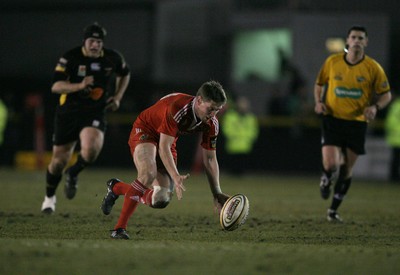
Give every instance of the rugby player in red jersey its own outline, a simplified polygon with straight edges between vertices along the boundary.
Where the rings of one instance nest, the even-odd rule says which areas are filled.
[[[107,193],[102,202],[101,209],[105,215],[110,214],[112,207],[119,196],[124,196],[123,206],[117,223],[111,233],[111,238],[118,239],[130,239],[126,231],[128,221],[140,202],[154,208],[165,208],[170,201],[174,190],[179,201],[181,199],[185,190],[184,182],[190,174],[181,174],[177,167],[177,156],[176,143],[179,136],[194,133],[202,133],[201,143],[203,163],[216,208],[220,211],[222,206],[229,196],[221,192],[219,177],[219,167],[216,152],[216,144],[219,131],[219,124],[216,115],[224,106],[227,100],[225,92],[221,84],[215,81],[210,81],[202,84],[195,96],[182,93],[173,93],[165,96],[140,114],[135,121],[129,139],[129,144],[134,163],[138,172],[137,177],[133,182],[127,184],[118,179],[110,179],[107,183]]]

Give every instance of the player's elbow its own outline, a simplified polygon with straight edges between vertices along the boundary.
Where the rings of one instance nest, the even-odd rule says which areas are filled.
[[[54,93],[59,94],[63,92],[61,85],[57,82],[53,84],[51,88],[51,92]]]

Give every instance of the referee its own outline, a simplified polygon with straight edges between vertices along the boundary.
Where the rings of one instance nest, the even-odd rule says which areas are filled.
[[[83,44],[68,51],[59,59],[55,69],[51,92],[60,95],[54,122],[53,144],[51,161],[47,168],[46,177],[46,194],[40,211],[49,214],[55,211],[56,199],[56,190],[62,178],[64,172],[65,180],[64,193],[69,200],[75,197],[78,184],[78,174],[87,166],[96,160],[103,146],[106,127],[105,114],[107,110],[115,111],[119,108],[121,100],[128,86],[130,79],[130,70],[122,55],[114,50],[102,47],[106,36],[106,31],[100,24],[95,23],[84,28]],[[77,162],[64,171],[78,143],[80,147]],[[115,79],[114,91],[109,92],[108,89],[111,85],[114,75]]]
[[[337,211],[350,187],[352,180],[352,170],[359,155],[365,154],[365,142],[368,122],[374,119],[378,111],[387,106],[391,99],[390,85],[384,71],[376,61],[365,54],[365,49],[368,43],[368,37],[366,28],[362,26],[354,26],[348,29],[345,52],[332,55],[326,60],[318,74],[314,90],[315,108],[316,113],[322,115],[322,162],[323,168],[320,186],[321,197],[328,200],[331,192],[331,185],[335,184],[332,202],[327,212],[327,221],[343,222]]]

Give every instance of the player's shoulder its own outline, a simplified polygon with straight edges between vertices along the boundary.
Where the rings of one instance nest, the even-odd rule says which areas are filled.
[[[68,50],[59,58],[58,63],[56,70],[57,71],[63,71],[67,65],[67,64],[71,65],[72,64],[76,64],[83,56],[82,50],[81,47],[76,47]],[[61,66],[64,69],[60,70]]]
[[[188,94],[177,92],[172,92],[162,97],[160,100],[163,100],[173,102],[171,101],[178,102],[190,101],[195,97],[193,96]]]
[[[159,102],[163,105],[173,113],[187,113],[192,109],[194,96],[188,95],[189,94],[180,93],[174,92],[176,93],[172,93],[168,94],[161,98]]]
[[[378,61],[371,57],[367,55],[365,55],[364,58],[364,62],[370,66],[372,66],[376,67],[381,68],[381,66]]]
[[[330,55],[326,60],[326,62],[336,63],[339,62],[344,61],[344,55],[346,55],[342,52],[340,53],[335,53]]]
[[[82,47],[80,46],[76,47],[75,47],[69,50],[64,53],[64,57],[76,57],[83,56],[82,49]]]
[[[117,50],[108,48],[103,48],[104,57],[105,56],[111,58],[116,58],[123,59],[123,55]]]

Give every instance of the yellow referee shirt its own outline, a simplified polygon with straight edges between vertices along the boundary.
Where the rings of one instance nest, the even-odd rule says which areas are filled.
[[[346,52],[332,55],[326,59],[317,77],[316,84],[318,85],[325,86],[325,90],[324,101],[327,107],[327,114],[331,115],[336,118],[348,120],[366,121],[363,114],[364,108],[370,105],[375,94],[382,94],[391,90],[385,72],[378,62],[371,58],[365,55],[363,59],[358,64],[349,64],[345,59]]]

